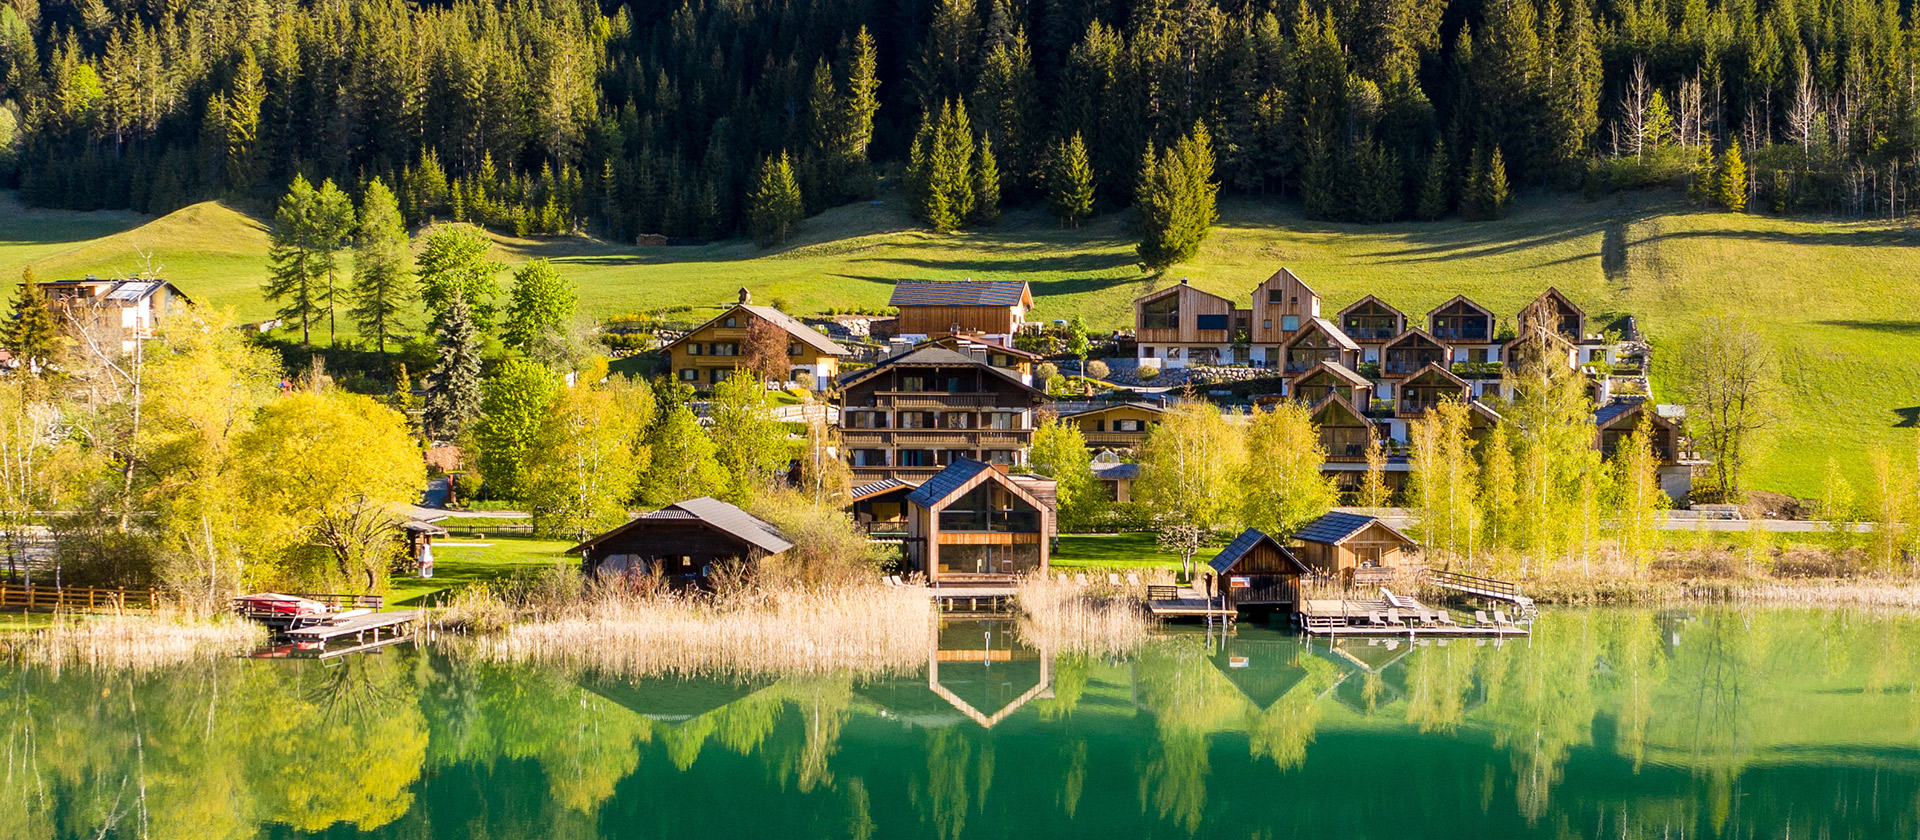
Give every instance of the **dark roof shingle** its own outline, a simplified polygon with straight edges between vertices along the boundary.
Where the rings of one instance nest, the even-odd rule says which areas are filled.
[[[939,281],[905,280],[897,282],[889,302],[891,306],[1013,306],[1021,304],[1027,293],[1027,284],[1023,281]]]
[[[1332,511],[1304,527],[1295,535],[1300,541],[1335,544],[1353,535],[1378,520],[1371,516]]]
[[[926,481],[907,498],[912,504],[930,508],[952,496],[965,484],[984,471],[993,469],[988,463],[968,458],[961,458]]]

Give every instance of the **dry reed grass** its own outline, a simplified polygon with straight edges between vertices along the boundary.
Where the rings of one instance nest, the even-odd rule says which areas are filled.
[[[750,675],[841,672],[881,675],[923,667],[936,616],[928,591],[917,587],[892,587],[869,584],[810,590],[744,590],[719,599],[656,594],[639,596],[608,590],[597,591],[561,613],[507,626],[500,632],[456,643],[466,652],[491,661],[544,663],[583,667],[633,677],[706,674]]]
[[[1080,653],[1116,655],[1134,650],[1147,641],[1155,623],[1143,608],[1143,593],[1123,586],[1116,588],[1104,582],[1083,587],[1074,582],[1063,582],[1054,577],[1026,576],[1016,586],[1015,602],[1018,613],[1018,633],[1027,644],[1050,653]]]
[[[1736,594],[1738,600],[1779,604],[1798,604],[1812,606],[1857,606],[1920,609],[1920,581],[1857,579],[1853,580],[1802,580],[1789,583],[1771,582],[1740,590]]]
[[[208,616],[165,610],[142,616],[69,616],[56,621],[54,625],[7,644],[4,649],[20,661],[57,670],[68,667],[150,670],[213,657],[239,655],[263,643],[267,637],[264,627],[226,615]]]

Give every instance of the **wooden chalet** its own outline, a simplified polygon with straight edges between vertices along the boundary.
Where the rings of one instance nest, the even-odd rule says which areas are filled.
[[[1458,295],[1427,313],[1428,331],[1433,338],[1441,342],[1470,344],[1492,342],[1494,337],[1495,318],[1492,312],[1463,295]]]
[[[907,497],[906,571],[923,573],[931,584],[976,582],[1007,578],[1027,572],[1046,572],[1049,555],[1049,536],[1053,533],[1055,512],[1052,502],[1033,492],[1036,482],[1017,480],[984,461],[961,459],[930,478]]]
[[[1233,345],[1236,329],[1245,329],[1245,310],[1237,310],[1232,300],[1195,288],[1184,277],[1179,284],[1142,296],[1134,301],[1136,338],[1140,363],[1158,365],[1165,369],[1175,369],[1190,365],[1211,365],[1227,363],[1235,359]]]
[[[990,335],[1011,335],[1019,332],[1035,302],[1027,282],[1019,280],[975,281],[943,281],[903,280],[895,285],[889,304],[899,310],[896,328],[898,334],[934,337],[962,333],[978,333]]]
[[[1095,479],[1102,487],[1108,500],[1123,503],[1133,501],[1131,490],[1132,483],[1139,478],[1140,464],[1124,462],[1109,451],[1095,456],[1090,464]]]
[[[1218,582],[1218,589],[1231,607],[1264,607],[1292,609],[1301,602],[1301,581],[1314,573],[1287,548],[1262,531],[1248,528],[1209,562]]]
[[[152,338],[165,321],[189,310],[194,303],[168,280],[132,278],[87,278],[38,282],[29,291],[38,295],[65,328],[85,331],[97,341],[118,341],[122,354],[132,354],[137,342]]]
[[[1451,355],[1450,349],[1431,334],[1419,328],[1412,328],[1386,343],[1380,350],[1381,376],[1391,379],[1411,375],[1432,364],[1447,364]]]
[[[1691,484],[1695,467],[1704,462],[1691,450],[1691,443],[1675,420],[1660,413],[1659,408],[1646,401],[1616,400],[1594,411],[1595,443],[1603,458],[1612,458],[1621,444],[1637,430],[1643,421],[1647,424],[1651,446],[1659,465],[1658,474],[1661,488],[1679,508],[1690,504]]]
[[[1044,356],[1014,347],[1002,336],[991,336],[980,333],[963,333],[936,337],[922,343],[917,347],[936,347],[951,350],[977,358],[994,367],[1010,370],[1019,374],[1024,382],[1031,384],[1035,366],[1044,361]]]
[[[906,513],[907,498],[918,485],[894,478],[883,478],[852,487],[850,492],[849,511],[856,524],[872,538],[886,540],[905,538],[907,518]]]
[[[1095,451],[1103,449],[1136,450],[1145,442],[1153,427],[1157,425],[1167,410],[1159,404],[1143,401],[1128,401],[1107,403],[1056,404],[1061,418],[1071,422],[1079,428],[1088,448]]]
[[[1312,407],[1311,416],[1318,429],[1321,446],[1326,450],[1329,461],[1343,461],[1364,463],[1366,450],[1371,438],[1376,432],[1375,425],[1343,394],[1328,394]]]
[[[1431,363],[1399,383],[1394,408],[1395,417],[1405,420],[1416,419],[1424,416],[1442,401],[1450,398],[1465,403],[1473,399],[1472,387],[1466,381],[1455,375],[1448,368],[1436,363]]]
[[[1586,335],[1587,313],[1554,287],[1549,288],[1519,312],[1516,322],[1524,327],[1528,325],[1544,325],[1570,342],[1580,342]]]
[[[1283,358],[1279,350],[1293,339],[1294,334],[1321,316],[1319,295],[1293,272],[1282,267],[1252,291],[1251,308],[1247,313],[1247,328],[1256,363],[1269,367],[1278,366]]]
[[[1321,362],[1287,380],[1287,396],[1310,406],[1317,405],[1329,395],[1339,395],[1349,401],[1353,407],[1363,411],[1371,407],[1374,384],[1344,364],[1327,362]]]
[[[857,482],[892,477],[914,484],[961,460],[972,459],[1010,466],[1022,465],[1034,431],[1034,411],[1046,402],[1045,395],[1022,380],[1017,372],[994,366],[973,356],[938,347],[927,347],[886,359],[868,369],[849,373],[841,378],[840,435]]]
[[[583,571],[590,576],[640,574],[660,574],[676,587],[710,587],[713,576],[727,564],[748,564],[782,553],[793,547],[773,526],[728,503],[707,496],[682,501],[641,516],[568,549],[581,555]]]
[[[788,382],[799,382],[803,374],[811,377],[815,390],[825,390],[838,374],[840,360],[850,354],[845,348],[795,318],[772,307],[751,304],[750,292],[744,288],[739,291],[739,302],[665,347],[671,369],[677,380],[700,389],[710,388],[734,374],[746,364],[748,336],[756,323],[772,325],[783,335]]]
[[[1396,529],[1371,516],[1334,511],[1326,514],[1309,524],[1295,535],[1294,557],[1318,574],[1337,577],[1349,584],[1378,582],[1393,578],[1399,569],[1409,563],[1419,548],[1418,544]]]
[[[1370,294],[1339,312],[1335,321],[1351,339],[1363,345],[1380,345],[1400,335],[1406,330],[1407,320],[1404,313],[1377,297]]]
[[[1359,366],[1361,347],[1332,322],[1322,318],[1312,318],[1283,345],[1284,374],[1291,375],[1302,373],[1315,366],[1324,363],[1340,364],[1350,369]]]

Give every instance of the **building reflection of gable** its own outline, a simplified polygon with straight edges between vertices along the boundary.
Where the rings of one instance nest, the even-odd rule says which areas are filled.
[[[1014,640],[1011,623],[994,621],[955,621],[929,634],[926,680],[924,685],[886,679],[856,688],[856,692],[879,707],[882,716],[924,728],[946,727],[965,719],[991,729],[1034,700],[1052,697],[1052,656]]]

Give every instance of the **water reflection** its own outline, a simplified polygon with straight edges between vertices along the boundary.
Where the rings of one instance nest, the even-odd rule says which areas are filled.
[[[1564,837],[1769,836],[1916,837],[1920,822],[1920,620],[1812,610],[1566,611],[1545,615],[1531,640],[1509,643],[1345,639],[1330,644],[1247,627],[1234,637],[1178,632],[1125,659],[1055,655],[1023,645],[1006,624],[951,622],[929,641],[925,670],[882,680],[833,675],[744,678],[710,675],[648,679],[571,669],[489,665],[406,647],[324,663],[224,660],[144,675],[6,669],[0,712],[0,837],[288,837],[311,833],[405,837],[667,837],[784,834],[825,837],[1185,836],[1435,836]]]

